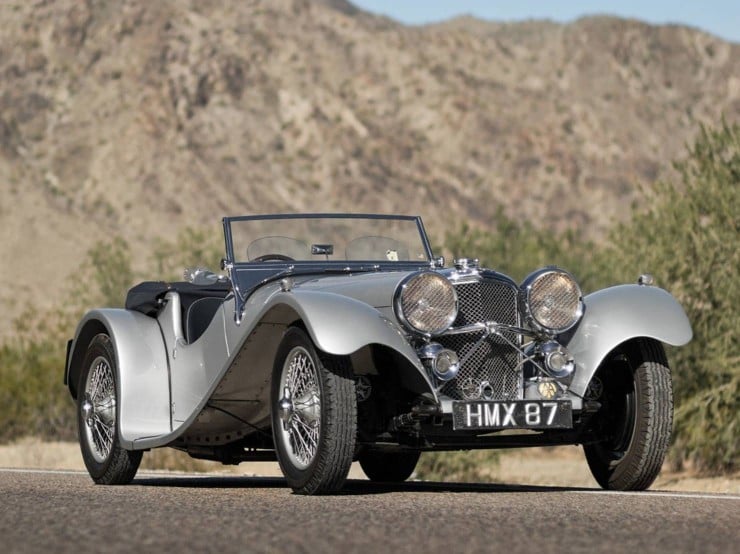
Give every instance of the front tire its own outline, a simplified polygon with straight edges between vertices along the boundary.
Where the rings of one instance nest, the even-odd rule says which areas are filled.
[[[344,484],[353,459],[356,435],[356,397],[352,369],[348,358],[319,355],[308,335],[301,329],[293,327],[287,331],[278,349],[273,372],[271,395],[273,437],[279,463],[288,484],[297,494],[316,494],[337,492]]]
[[[597,388],[602,390],[599,400],[603,405],[593,422],[599,441],[583,446],[588,464],[594,477],[602,488],[610,490],[645,490],[653,483],[660,471],[670,442],[673,414],[673,399],[671,373],[662,345],[652,340],[642,339],[628,344],[600,369],[595,378],[599,384]]]
[[[78,435],[83,460],[88,471],[95,483],[113,485],[131,483],[137,471],[142,457],[142,451],[129,451],[120,446],[118,423],[117,374],[115,353],[109,336],[105,334],[98,334],[92,339],[85,356],[79,381],[77,403]]]
[[[365,474],[371,481],[382,482],[400,483],[408,479],[412,474],[415,469],[420,457],[420,451],[386,452],[370,450],[364,450],[359,457],[359,462],[362,469]]]

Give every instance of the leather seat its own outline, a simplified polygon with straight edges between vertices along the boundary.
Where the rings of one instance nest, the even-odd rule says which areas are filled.
[[[223,303],[225,299],[214,297],[204,297],[194,301],[187,309],[185,321],[185,331],[187,343],[191,344],[197,340],[205,331],[213,319],[219,308]]]

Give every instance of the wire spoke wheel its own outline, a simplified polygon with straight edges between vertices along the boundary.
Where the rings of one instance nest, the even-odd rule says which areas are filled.
[[[297,467],[305,469],[312,461],[317,453],[321,420],[321,399],[316,368],[309,353],[305,348],[299,346],[290,351],[285,361],[280,381],[280,388],[283,392],[281,403],[281,418],[282,424],[277,431],[293,464]]]
[[[78,434],[83,460],[93,480],[100,484],[127,484],[134,478],[142,457],[142,452],[125,450],[120,444],[119,437],[118,404],[116,380],[117,376],[116,358],[110,337],[104,333],[94,337],[90,343],[81,368],[77,399],[78,411]]]
[[[81,405],[81,416],[85,424],[84,431],[92,454],[95,460],[101,463],[105,461],[112,451],[116,418],[116,403],[115,388],[112,370],[107,360],[100,355],[93,362],[87,377],[84,393],[84,399]]]
[[[356,436],[356,397],[351,366],[348,358],[320,356],[308,335],[300,328],[290,328],[284,335],[276,356],[271,390],[272,408],[271,412],[273,435],[278,461],[289,485],[299,494],[315,494],[339,491],[344,483],[352,461]]]

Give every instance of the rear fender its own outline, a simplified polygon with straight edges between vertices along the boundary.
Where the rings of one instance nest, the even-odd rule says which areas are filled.
[[[620,285],[595,292],[584,298],[585,312],[582,320],[566,345],[576,360],[576,369],[570,390],[579,395],[583,396],[593,376],[604,359],[614,348],[631,339],[642,337],[653,339],[675,346],[682,346],[692,339],[692,331],[688,318],[679,303],[665,290],[655,287],[635,285]]]
[[[87,312],[79,325],[69,350],[68,363],[65,373],[65,380],[73,397],[77,398],[77,387],[86,351],[92,338],[99,333],[106,333],[111,339],[116,354],[117,414],[121,446],[133,450],[133,440],[142,437],[162,435],[171,431],[169,388],[169,366],[160,328],[156,320],[137,312],[120,309],[98,309]]]

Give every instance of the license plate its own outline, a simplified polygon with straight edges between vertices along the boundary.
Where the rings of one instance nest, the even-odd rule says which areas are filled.
[[[570,401],[540,401],[519,400],[515,401],[456,401],[452,403],[453,413],[453,429],[457,430],[468,429],[547,429],[572,428],[572,409]]]

